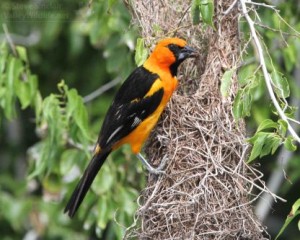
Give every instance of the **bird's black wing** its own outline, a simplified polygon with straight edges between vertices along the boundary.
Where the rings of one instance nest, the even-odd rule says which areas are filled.
[[[162,99],[164,92],[163,87],[150,96],[144,97],[148,92],[155,81],[160,81],[159,76],[156,74],[150,72],[142,67],[138,67],[126,80],[120,88],[116,95],[114,100],[107,113],[100,132],[98,142],[102,148],[108,148],[134,130],[139,124],[156,110]]]
[[[159,79],[159,75],[151,72],[142,66],[140,66],[134,70],[124,82],[116,94],[115,99],[114,97],[113,105],[115,102],[118,106],[119,105],[123,103],[128,103],[136,99],[140,99],[144,98],[144,97],[150,89],[154,82],[158,79]]]

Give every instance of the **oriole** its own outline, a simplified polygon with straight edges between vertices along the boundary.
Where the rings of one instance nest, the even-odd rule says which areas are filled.
[[[142,66],[138,67],[132,72],[119,89],[107,113],[102,126],[92,159],[73,193],[64,211],[71,217],[73,217],[84,198],[94,179],[108,155],[114,150],[125,144],[130,144],[133,153],[140,159],[150,172],[157,173],[157,169],[154,169],[143,157],[140,153],[143,144],[156,124],[163,110],[177,86],[178,82],[176,77],[178,66],[186,59],[196,55],[195,50],[187,45],[186,41],[178,38],[169,38],[159,41],[151,54]]]

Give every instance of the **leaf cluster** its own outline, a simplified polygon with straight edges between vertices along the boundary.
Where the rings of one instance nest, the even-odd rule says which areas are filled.
[[[68,20],[61,18],[54,19],[46,17],[39,22],[20,22],[20,28],[39,34],[40,38],[36,45],[27,48],[15,45],[16,55],[7,43],[0,43],[0,119],[1,141],[4,140],[7,148],[1,148],[0,181],[0,200],[1,204],[0,227],[2,237],[18,239],[28,234],[34,234],[44,239],[60,238],[65,239],[86,239],[94,236],[112,239],[122,239],[124,229],[121,226],[130,224],[136,207],[135,200],[145,180],[141,176],[141,167],[130,154],[129,149],[125,148],[109,157],[100,172],[78,213],[76,218],[71,221],[63,212],[68,197],[73,190],[89,160],[103,116],[111,100],[114,89],[87,103],[81,95],[89,93],[117,76],[124,78],[133,68],[133,55],[135,32],[129,25],[130,17],[121,1],[101,1],[93,1],[91,5],[79,3],[57,3],[57,8],[49,10],[64,13],[70,13]],[[21,142],[17,144],[9,142],[10,129],[4,129],[5,124],[10,126],[11,121],[18,121],[25,135],[19,133]],[[17,22],[10,21],[8,27],[13,36],[25,33],[18,31]],[[13,168],[22,173],[16,183]],[[18,160],[21,155],[26,167],[21,169]],[[31,5],[22,4],[24,11],[30,11]],[[8,131],[8,139],[1,134]],[[12,157],[9,161],[6,156],[15,156],[16,160]],[[6,2],[6,6],[15,7],[10,3]],[[45,5],[42,11],[51,5]],[[10,162],[7,167],[3,162]],[[60,81],[62,75],[66,79]],[[18,149],[12,149],[15,144]]]

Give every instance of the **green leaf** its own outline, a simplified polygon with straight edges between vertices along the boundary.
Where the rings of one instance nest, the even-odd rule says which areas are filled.
[[[249,81],[249,79],[253,78],[253,73],[255,72],[256,66],[257,65],[251,64],[247,65],[246,65],[242,67],[240,67],[242,68],[238,70],[238,80],[240,85],[243,86],[247,85],[247,84]]]
[[[58,145],[64,140],[63,136],[63,132],[68,128],[64,119],[64,114],[62,114],[59,101],[56,95],[52,94],[49,95],[49,96],[44,99],[42,109],[42,121],[44,121],[48,129],[49,144],[54,146],[52,147],[54,148]]]
[[[30,105],[31,99],[31,93],[30,86],[29,82],[25,81],[21,81],[17,80],[18,82],[16,89],[15,89],[17,97],[19,98],[21,104],[21,108],[24,109]]]
[[[67,92],[68,105],[67,103],[67,118],[69,119],[72,117],[76,124],[79,128],[86,139],[89,139],[88,122],[88,116],[86,108],[83,102],[82,97],[78,95],[77,91],[74,89],[72,89]]]
[[[137,40],[135,52],[135,61],[137,65],[138,66],[142,65],[145,61],[147,58],[148,53],[146,49],[144,47],[144,40],[142,38],[138,38]]]
[[[67,174],[72,168],[74,166],[76,158],[78,160],[79,150],[75,149],[68,149],[64,151],[61,157],[61,159],[59,163],[60,165],[60,173],[63,175]]]
[[[108,222],[109,217],[108,214],[109,214],[108,207],[108,202],[107,198],[103,196],[99,198],[97,208],[98,209],[97,224],[100,229],[104,229],[106,226]]]
[[[287,80],[283,75],[283,74],[275,70],[271,73],[271,77],[275,86],[275,93],[281,98],[285,98],[289,97],[290,93],[289,85]]]
[[[291,151],[295,151],[297,148],[298,147],[294,144],[294,140],[292,136],[288,136],[285,140],[284,142],[284,146],[287,150]]]
[[[200,0],[200,8],[201,18],[203,21],[205,23],[209,25],[214,28],[213,22],[214,8],[214,4],[212,0]]]
[[[235,119],[238,119],[242,117],[249,116],[250,116],[250,113],[252,106],[253,97],[259,85],[260,79],[255,75],[251,75],[248,79],[247,83],[243,88],[239,90],[234,100],[233,107],[233,112]]]
[[[110,10],[110,9],[116,2],[116,0],[108,0],[108,10]]]
[[[272,145],[271,154],[273,155],[281,144],[282,144],[282,139],[279,137],[275,137],[271,140],[273,141]]]
[[[248,143],[249,141],[253,146],[249,159],[247,163],[249,163],[258,157],[262,157],[270,154],[274,154],[275,152],[282,143],[282,137],[279,136],[277,132],[256,132],[256,134],[252,137],[248,139]],[[269,126],[267,124],[267,122],[265,126]]]
[[[229,92],[232,80],[233,72],[234,74],[235,69],[229,69],[231,70],[227,70],[223,75],[221,79],[221,83],[220,90],[223,97],[227,97],[229,94]]]
[[[267,139],[268,133],[260,132],[256,134],[255,135],[255,136],[250,139],[249,138],[249,143],[250,142],[254,144],[248,161],[246,162],[248,163],[252,162],[255,159],[259,156],[260,156],[261,153],[266,140]]]
[[[35,100],[36,96],[36,95],[38,92],[38,79],[36,75],[30,75],[29,79],[30,93],[31,102],[33,102]]]
[[[291,211],[288,215],[283,226],[282,227],[276,237],[275,240],[277,240],[281,234],[285,231],[286,228],[295,217],[300,214],[300,209],[299,211],[300,203],[300,199],[298,199],[293,205]],[[299,227],[299,223],[298,221],[298,225]]]
[[[17,62],[15,58],[14,58],[11,57],[7,59],[7,72],[5,93],[3,101],[4,101],[4,111],[5,115],[8,119],[12,119],[16,114],[15,111],[15,107],[14,84],[15,86],[14,81],[16,77],[17,70]]]
[[[292,214],[292,216],[296,214],[300,207],[300,199],[299,199],[293,204],[291,213],[289,215],[291,216]]]
[[[67,92],[67,98],[68,102],[66,110],[67,110],[66,113],[68,119],[70,119],[74,114],[74,113],[76,110],[78,103],[78,95],[77,90],[73,89],[72,89],[68,91]]]
[[[200,0],[194,0],[192,1],[191,10],[192,20],[194,25],[196,25],[200,23]]]
[[[16,46],[16,51],[21,60],[26,63],[28,62],[27,52],[25,47],[21,46]]]
[[[233,104],[233,112],[235,119],[238,119],[242,117],[249,116],[252,104],[252,92],[250,88],[245,88],[243,89],[238,91]]]
[[[236,120],[241,118],[242,116],[242,106],[241,99],[242,91],[240,90],[239,89],[234,99],[233,104],[233,105],[232,109],[233,115]]]
[[[111,169],[107,166],[109,165],[106,165],[102,167],[100,172],[96,177],[94,182],[91,188],[92,188],[94,192],[98,195],[101,195],[106,192],[112,189],[112,186],[114,182],[114,177],[111,172]]]
[[[35,108],[35,114],[36,120],[36,124],[39,124],[40,121],[43,108],[43,100],[41,95],[39,91],[35,96],[34,104]]]
[[[243,110],[242,112],[243,116],[250,116],[250,114],[252,103],[252,93],[249,88],[248,90],[247,88],[247,91],[244,91],[244,95],[242,100],[243,102]]]
[[[257,129],[258,130],[255,132],[259,132],[263,130],[272,128],[277,129],[278,129],[278,124],[270,119],[266,119],[262,122],[261,123]]]
[[[298,107],[296,106],[287,106],[285,110],[285,115],[290,118],[295,118],[295,114],[298,109]],[[297,88],[298,90],[298,87]]]
[[[261,159],[264,156],[268,155],[273,152],[277,151],[276,150],[280,145],[282,141],[280,137],[275,133],[267,133],[267,138],[266,136],[265,142],[262,148],[261,152],[259,156]]]
[[[265,140],[263,144],[260,152],[259,155],[260,159],[262,157],[270,154],[272,147],[272,137],[268,134],[267,133]]]
[[[128,55],[128,51],[126,48],[120,47],[119,48],[113,49],[110,51],[110,55],[107,59],[107,68],[108,72],[112,73],[115,72],[119,73],[119,71],[125,64],[127,60],[126,57],[119,57]]]
[[[5,69],[8,56],[8,50],[6,46],[5,41],[1,44],[0,49],[0,74],[2,74],[3,73]]]
[[[133,189],[131,187],[131,191],[128,190],[130,189],[126,189],[123,187],[119,187],[118,192],[119,196],[122,201],[119,203],[122,209],[124,209],[127,214],[131,215],[135,212],[136,208],[136,205],[134,199],[138,196],[137,192]]]
[[[287,134],[286,133],[288,127],[287,122],[281,119],[279,120],[278,121],[279,125],[279,129],[277,130],[279,130],[279,134],[283,137]]]
[[[242,117],[243,104],[241,100],[241,95],[243,94],[242,90],[238,90],[237,95],[235,97],[233,105],[233,113],[234,117],[236,120]]]
[[[15,75],[16,69],[15,71],[16,67],[16,59],[14,58],[9,58],[8,61],[8,68],[7,72],[8,76],[6,87],[7,85],[7,90],[12,92],[14,91],[13,86],[14,88],[14,80],[16,76]]]
[[[29,180],[39,175],[45,170],[47,165],[46,164],[47,162],[43,157],[39,156],[39,157],[34,159],[33,162],[33,166],[34,164],[32,171],[28,174],[27,179]],[[42,152],[42,156],[43,154],[44,153],[48,153],[51,147],[49,143],[48,145],[47,142],[42,142],[37,144],[33,147],[31,147],[31,152]],[[49,157],[48,161],[50,159]]]
[[[284,63],[285,66],[289,73],[290,72],[293,70],[293,69],[297,61],[297,56],[296,58],[297,50],[295,49],[295,45],[292,44],[283,49],[283,53]]]
[[[11,228],[15,231],[17,232],[22,231],[24,222],[26,221],[28,215],[32,209],[32,202],[31,202],[26,198],[19,198],[15,196],[13,196],[9,194],[4,191],[2,191],[0,197],[0,202],[1,204],[0,208],[1,216],[2,220],[3,218],[7,220],[11,223]]]

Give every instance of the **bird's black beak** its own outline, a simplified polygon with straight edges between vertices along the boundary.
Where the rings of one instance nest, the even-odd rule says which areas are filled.
[[[197,51],[193,48],[188,46],[185,46],[185,47],[181,49],[180,54],[179,52],[178,60],[185,60],[187,58],[192,58],[197,56],[198,55]]]

